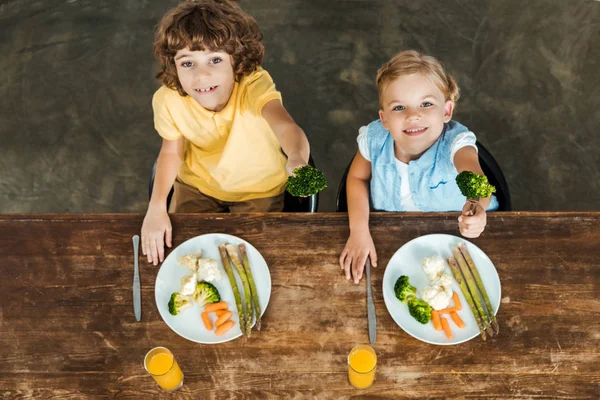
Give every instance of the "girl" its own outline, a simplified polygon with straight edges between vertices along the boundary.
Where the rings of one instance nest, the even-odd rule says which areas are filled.
[[[368,227],[370,207],[378,211],[462,211],[462,215],[458,217],[458,224],[461,234],[466,237],[478,237],[486,226],[486,210],[494,210],[499,206],[495,197],[480,199],[471,217],[466,215],[470,204],[461,193],[455,181],[457,173],[467,170],[483,175],[478,159],[475,135],[462,125],[451,120],[459,91],[454,79],[445,72],[442,66],[435,58],[412,51],[406,51],[398,54],[380,68],[376,80],[379,92],[379,119],[360,129],[357,141],[359,149],[349,170],[347,181],[347,191],[350,234],[339,261],[347,280],[352,278],[356,284],[360,281],[367,257],[371,259],[373,266],[377,266],[377,255]]]

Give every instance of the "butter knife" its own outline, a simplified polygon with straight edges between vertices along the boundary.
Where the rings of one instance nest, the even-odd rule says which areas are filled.
[[[132,239],[133,240],[134,256],[134,267],[133,290],[133,298],[134,312],[136,320],[139,321],[141,320],[141,291],[139,273],[138,257],[139,255],[139,243],[140,239],[138,235],[134,235]]]
[[[371,265],[370,258],[367,258],[366,265],[366,269],[367,297],[367,303],[368,321],[368,325],[369,339],[371,344],[374,344],[376,340],[376,317],[374,303],[372,294],[371,283]]]

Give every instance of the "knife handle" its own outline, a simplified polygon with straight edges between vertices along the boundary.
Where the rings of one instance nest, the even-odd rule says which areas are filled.
[[[371,279],[370,267],[371,267],[370,259],[368,256],[366,262],[365,266],[367,282],[367,294],[368,298],[372,299]]]
[[[133,240],[134,254],[134,283],[136,279],[139,281],[139,267],[138,263],[139,253],[139,244],[140,238],[138,235],[134,235],[132,239]]]

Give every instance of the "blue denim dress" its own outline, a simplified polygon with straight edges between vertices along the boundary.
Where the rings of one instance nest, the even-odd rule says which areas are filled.
[[[409,162],[409,182],[412,196],[415,206],[424,212],[461,211],[467,199],[461,193],[455,181],[457,174],[451,155],[451,147],[454,140],[460,133],[469,131],[466,127],[455,121],[451,121],[445,125],[442,133],[436,142],[418,159]],[[405,211],[401,204],[401,178],[394,152],[394,140],[389,131],[384,128],[380,120],[369,123],[367,138],[371,161],[372,175],[370,183],[370,196],[371,208],[377,211]],[[493,196],[487,211],[492,211],[498,209],[498,200]]]

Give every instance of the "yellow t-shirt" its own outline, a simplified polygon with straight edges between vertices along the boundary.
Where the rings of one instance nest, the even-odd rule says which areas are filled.
[[[179,171],[178,176],[181,181],[196,188],[205,194],[223,201],[239,201],[276,196],[284,191],[287,178],[285,167],[287,157],[281,152],[279,142],[266,120],[261,116],[261,110],[266,103],[274,99],[281,100],[281,94],[276,89],[271,77],[266,70],[260,68],[236,82],[229,101],[223,110],[216,112],[207,110],[189,96],[182,97],[177,91],[163,86],[155,92],[153,99],[154,120],[156,131],[166,140],[176,140],[183,136],[185,140],[184,162]]]

